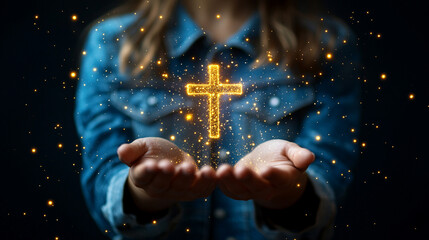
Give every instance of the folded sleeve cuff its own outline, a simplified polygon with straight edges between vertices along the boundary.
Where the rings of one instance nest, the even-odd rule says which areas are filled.
[[[175,223],[177,223],[180,217],[182,210],[178,204],[172,206],[168,211],[167,215],[157,220],[156,223],[139,224],[135,215],[124,213],[123,206],[124,187],[128,176],[129,168],[125,168],[120,171],[111,179],[107,192],[107,197],[106,204],[102,206],[102,211],[106,219],[107,219],[117,236],[113,239],[134,239],[138,238],[151,239],[158,239],[162,235],[168,233]]]
[[[260,221],[256,217],[257,226],[260,232],[268,239],[329,239],[333,233],[333,226],[336,214],[336,207],[334,193],[332,189],[326,181],[320,176],[310,169],[308,169],[307,173],[316,193],[320,200],[317,212],[315,224],[305,229],[300,232],[296,232],[289,230],[277,225],[274,225],[274,229]],[[286,218],[289,216],[283,216]]]

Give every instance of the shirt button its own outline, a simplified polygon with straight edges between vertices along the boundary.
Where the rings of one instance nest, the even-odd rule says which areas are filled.
[[[223,149],[222,148],[219,152],[219,159],[222,160],[226,160],[228,158],[229,152],[227,150]]]
[[[226,211],[225,210],[221,208],[218,208],[214,210],[214,214],[215,218],[220,219],[221,219],[225,218],[226,214]]]
[[[149,106],[153,106],[157,104],[158,103],[158,99],[154,96],[151,96],[147,98],[147,102]]]
[[[271,97],[269,101],[269,105],[272,107],[276,107],[279,106],[280,102],[280,99],[278,97],[274,96],[272,97]]]

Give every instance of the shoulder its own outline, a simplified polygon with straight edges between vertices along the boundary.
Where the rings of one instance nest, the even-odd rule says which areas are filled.
[[[117,45],[120,41],[125,35],[127,28],[136,21],[137,17],[135,14],[127,14],[113,17],[105,19],[100,19],[93,23],[88,32],[86,38],[86,42],[85,47],[88,48],[95,47],[99,47],[103,45]]]
[[[344,49],[357,48],[357,37],[349,25],[348,25],[342,20],[336,17],[332,16],[324,16],[321,20],[321,42],[324,47],[331,50],[335,51],[340,49]]]
[[[351,28],[341,19],[337,17],[330,15],[324,15],[319,18],[313,17],[305,19],[301,22],[302,25],[311,31],[320,36],[320,40],[322,47],[327,48],[333,48],[337,46],[341,46],[343,43],[352,42],[356,42],[356,36]]]

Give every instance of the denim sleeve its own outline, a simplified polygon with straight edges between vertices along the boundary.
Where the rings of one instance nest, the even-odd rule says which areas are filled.
[[[307,171],[316,193],[320,199],[319,207],[317,212],[315,224],[300,232],[293,232],[283,228],[270,229],[263,223],[259,223],[260,231],[270,239],[325,239],[329,239],[331,235],[335,218],[337,205],[344,195],[347,188],[352,179],[352,170],[358,159],[358,146],[357,142],[360,120],[360,84],[359,80],[360,64],[360,55],[358,50],[356,37],[349,31],[344,28],[340,28],[334,49],[331,53],[333,57],[324,62],[321,80],[315,84],[315,90],[316,101],[305,117],[300,134],[295,140],[297,144],[314,152],[316,156],[315,162],[311,164]]]
[[[157,239],[160,235],[168,230],[173,218],[177,218],[179,211],[173,207],[167,216],[158,220],[158,224],[139,225],[136,221],[135,216],[124,213],[122,203],[124,185],[128,172],[128,167],[119,161],[116,151],[121,144],[132,140],[131,124],[130,119],[119,112],[110,102],[110,93],[123,83],[124,77],[119,73],[117,60],[118,52],[117,34],[122,26],[114,20],[109,20],[95,26],[90,32],[84,48],[85,54],[82,58],[78,88],[76,96],[75,119],[77,130],[82,143],[82,151],[83,165],[80,177],[83,193],[90,213],[101,230],[109,236],[117,239],[128,238],[134,238]]]

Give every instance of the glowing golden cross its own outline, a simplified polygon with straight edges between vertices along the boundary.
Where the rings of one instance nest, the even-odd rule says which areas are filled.
[[[209,99],[209,138],[220,138],[220,122],[219,117],[220,113],[219,106],[220,105],[219,100],[221,94],[227,94],[242,95],[242,84],[225,84],[219,83],[219,65],[212,64],[208,66],[209,80],[209,84],[187,84],[186,86],[188,95],[208,95]]]

